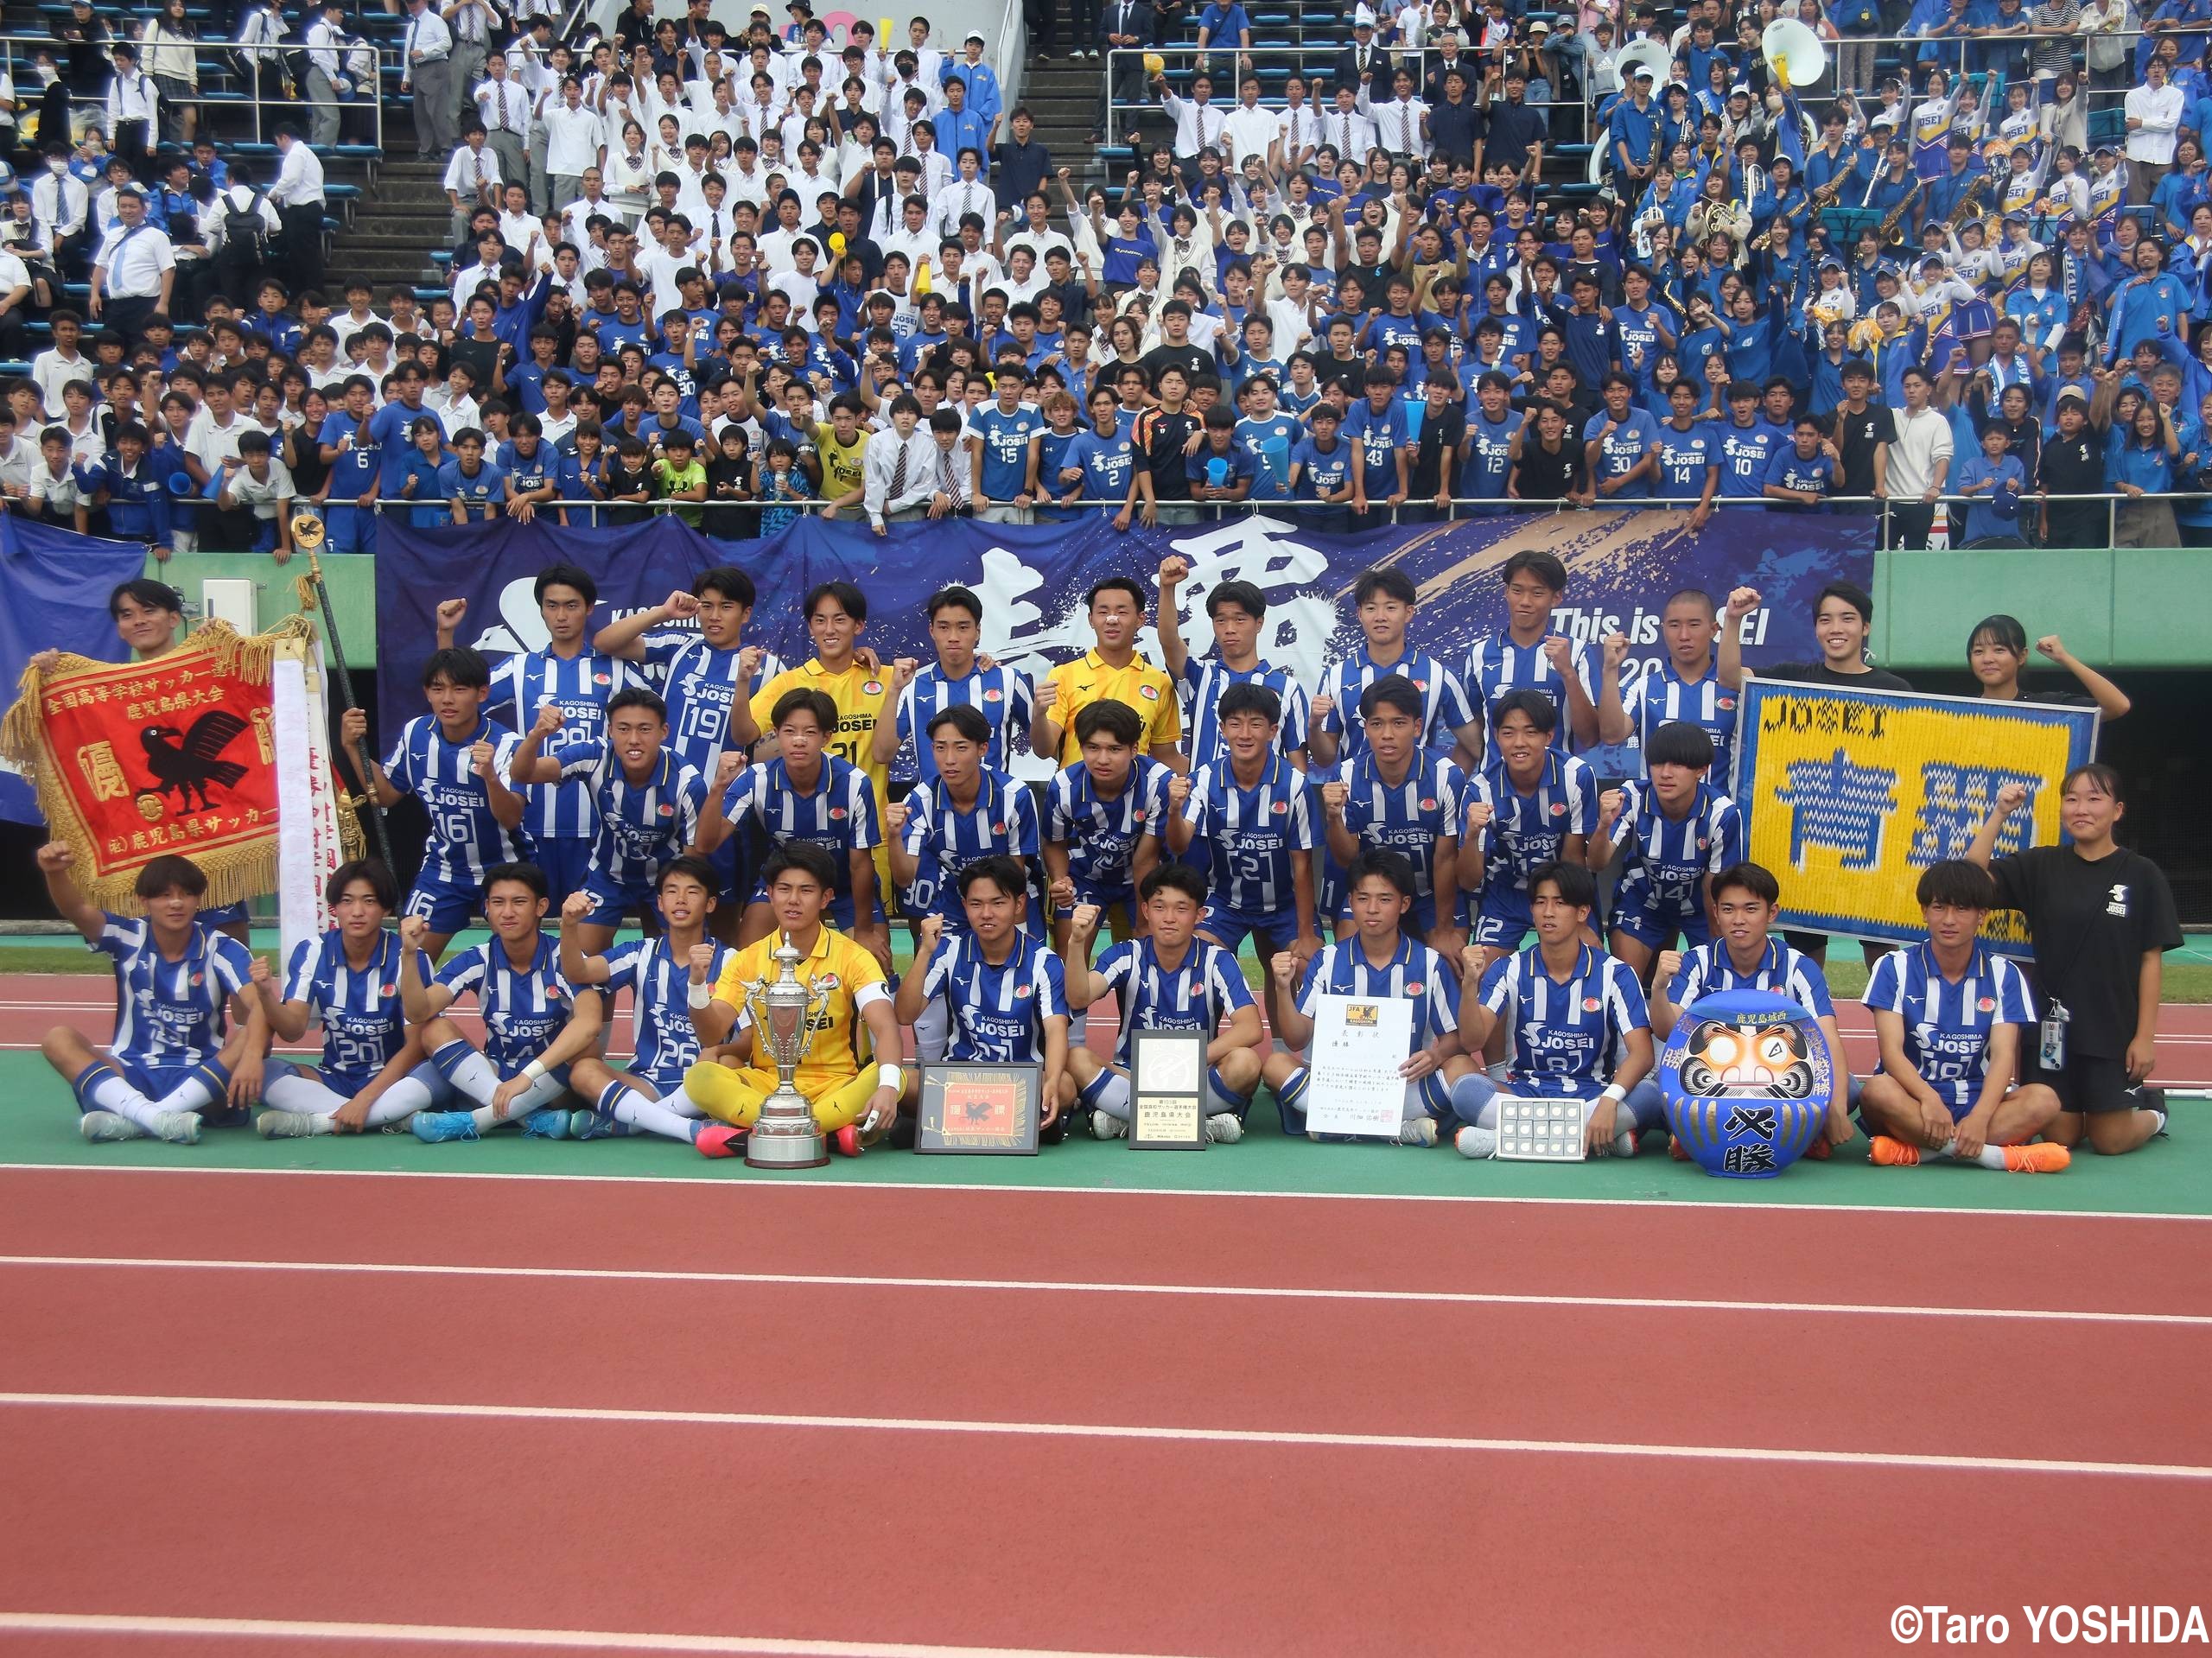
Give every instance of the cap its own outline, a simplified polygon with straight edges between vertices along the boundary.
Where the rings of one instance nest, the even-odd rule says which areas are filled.
[[[963,44],[969,41],[972,41],[980,44],[988,44],[987,38],[982,32],[971,30],[964,36]]]
[[[2120,153],[2117,147],[2108,144],[2100,144],[2092,150],[2092,156],[2116,155]],[[83,3],[85,0],[79,0],[79,3]]]
[[[1822,258],[1818,268],[1822,270],[1834,270],[1840,271],[1847,269],[1842,259],[1834,257]]]
[[[1649,62],[1637,64],[1632,73],[1632,79],[1638,81],[1651,81],[1656,79],[1654,69]]]
[[[1371,15],[1367,15],[1363,8],[1362,13],[1355,17],[1353,26],[1355,29],[1372,29],[1375,26],[1375,21]]]
[[[2025,225],[2031,223],[2031,216],[2024,210],[2015,210],[2005,214],[2003,222],[2006,224],[2016,224]]]
[[[2086,406],[2090,402],[2088,395],[2080,386],[2068,385],[2061,388],[2056,395],[2056,403],[2063,403],[2069,400],[2079,402]]]
[[[1550,32],[1552,25],[1546,20],[1541,17],[1529,21],[1529,31],[1532,37],[1535,34]],[[89,0],[79,0],[79,3],[86,3]]]

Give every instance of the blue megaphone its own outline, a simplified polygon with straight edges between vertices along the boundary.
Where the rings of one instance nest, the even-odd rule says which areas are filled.
[[[168,483],[169,492],[174,496],[191,497],[197,494],[198,491],[188,473],[179,471],[171,474]]]
[[[1207,467],[1207,480],[1209,486],[1217,488],[1226,487],[1230,464],[1225,457],[1216,456],[1209,460]]]

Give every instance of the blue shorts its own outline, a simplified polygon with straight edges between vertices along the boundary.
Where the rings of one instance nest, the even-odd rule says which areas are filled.
[[[856,907],[855,896],[849,891],[834,896],[824,919],[836,931],[849,935],[856,924]],[[766,884],[756,883],[747,904],[767,904],[769,897]],[[871,918],[875,924],[885,924],[886,918],[880,901],[874,908]]]
[[[1485,887],[1476,898],[1480,911],[1472,928],[1471,942],[1480,947],[1515,950],[1533,925],[1527,893],[1512,888],[1495,889]]]
[[[1197,931],[1215,941],[1234,956],[1249,934],[1254,940],[1255,954],[1263,962],[1290,947],[1298,936],[1295,917],[1279,914],[1268,917],[1249,917],[1210,901],[1202,916]]]
[[[232,1126],[247,1121],[248,1112],[229,1106],[226,1095],[232,1076],[227,1068],[213,1059],[193,1064],[152,1065],[103,1051],[103,1061],[130,1087],[151,1102],[157,1102],[197,1075],[214,1087],[217,1098],[199,1110],[205,1127]],[[72,1082],[81,1113],[100,1109],[85,1092],[85,1083],[104,1067],[97,1061]]]
[[[1685,950],[1709,942],[1708,919],[1703,904],[1694,897],[1686,903],[1659,899],[1648,886],[1621,893],[1609,926],[1656,951],[1668,947],[1678,931],[1682,937]]]
[[[1410,936],[1424,939],[1437,925],[1437,912],[1433,893],[1420,895],[1414,899],[1402,924],[1402,931]],[[1340,892],[1332,910],[1327,912],[1334,921],[1347,921],[1351,919],[1348,895]]]
[[[425,866],[406,899],[403,913],[424,918],[433,933],[449,936],[462,930],[479,910],[481,888],[474,883],[448,882]]]
[[[657,895],[651,881],[621,883],[612,880],[595,867],[588,873],[578,889],[590,895],[592,908],[583,919],[585,924],[619,927],[626,915],[634,911],[644,918],[657,914]]]
[[[588,836],[543,837],[535,840],[535,862],[545,876],[551,906],[556,914],[568,894],[586,888],[594,840]]]
[[[374,553],[377,531],[377,515],[352,505],[329,505],[324,511],[325,541],[323,549],[326,552],[369,555]]]
[[[249,922],[248,904],[243,900],[233,904],[205,909],[199,912],[197,920],[211,928],[222,929],[234,924],[243,926]]]

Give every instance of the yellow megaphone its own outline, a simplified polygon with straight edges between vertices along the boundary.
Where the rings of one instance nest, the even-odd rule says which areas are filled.
[[[1827,68],[1827,53],[1823,42],[1810,27],[1793,18],[1780,18],[1766,26],[1761,35],[1762,56],[1778,80],[1791,88],[1810,86],[1820,79]]]
[[[925,296],[931,293],[932,289],[930,262],[925,257],[919,262],[915,278],[914,289],[917,296]]]
[[[1143,54],[1142,62],[1145,73],[1149,77],[1157,77],[1164,74],[1166,64],[1164,57],[1161,54],[1149,52]]]

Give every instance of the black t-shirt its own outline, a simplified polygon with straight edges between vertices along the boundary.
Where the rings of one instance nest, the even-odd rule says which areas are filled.
[[[1156,407],[1140,415],[1136,427],[1139,467],[1150,471],[1155,500],[1181,502],[1192,499],[1184,448],[1190,437],[1203,429],[1200,421],[1186,410],[1173,411]]]
[[[1369,365],[1364,359],[1357,356],[1339,359],[1331,353],[1320,357],[1317,362],[1317,384],[1324,385],[1333,383],[1342,387],[1349,399],[1356,401],[1364,396],[1364,374]]]
[[[1458,449],[1466,435],[1466,419],[1463,408],[1449,404],[1437,419],[1424,419],[1416,454],[1409,473],[1409,496],[1417,504],[1434,496],[1440,488],[1452,485]]]
[[[1521,499],[1529,500],[1557,500],[1580,491],[1586,471],[1586,455],[1584,445],[1571,435],[1563,439],[1558,453],[1547,452],[1541,441],[1532,437],[1522,448],[1516,487]]]
[[[1382,307],[1386,302],[1389,282],[1396,272],[1396,267],[1384,260],[1366,264],[1354,262],[1344,264],[1336,273],[1338,283],[1348,277],[1357,284],[1363,307],[1371,308]]]
[[[2105,488],[2105,466],[2103,443],[2092,429],[2086,428],[2074,437],[2053,436],[2043,448],[2037,475],[2037,485],[2053,494],[2100,492]]]
[[[1772,680],[1821,685],[1909,692],[1913,689],[1905,678],[1887,670],[1871,669],[1858,674],[1839,673],[1824,662],[1780,664],[1756,670],[1758,676]]]
[[[2032,934],[2037,982],[2044,994],[2063,1003],[2070,1016],[2067,1039],[2071,1053],[2110,1059],[2123,1059],[2137,1024],[2141,959],[2147,952],[2176,950],[2183,943],[2168,882],[2155,863],[2123,847],[2093,862],[2068,846],[2039,847],[1992,862],[2001,907],[2022,912]]]
[[[1877,445],[1896,441],[1894,416],[1887,407],[1870,402],[1867,410],[1856,415],[1841,405],[1835,411],[1835,438],[1840,462],[1834,488],[1839,494],[1864,495],[1871,493],[1873,486],[1873,459]]]
[[[1202,372],[1212,375],[1217,372],[1212,353],[1189,344],[1179,346],[1163,343],[1143,355],[1140,360],[1156,389],[1159,373],[1166,366],[1181,368],[1191,380],[1194,380]]]

